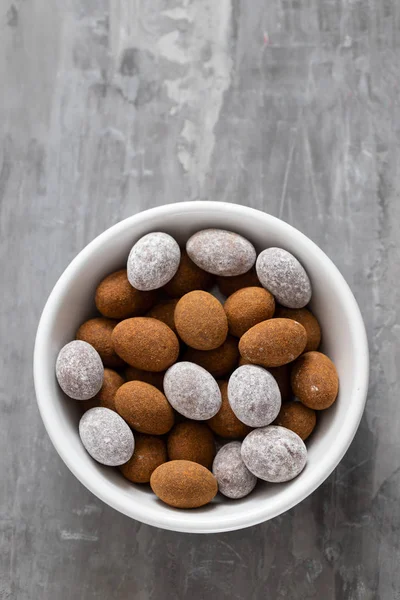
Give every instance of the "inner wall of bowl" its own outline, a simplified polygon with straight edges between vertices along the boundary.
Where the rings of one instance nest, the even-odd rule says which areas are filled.
[[[291,502],[291,498],[300,497],[313,470],[324,471],[324,461],[340,437],[357,383],[354,379],[355,341],[349,320],[345,294],[339,292],[343,283],[337,270],[337,279],[332,273],[333,267],[319,249],[297,231],[269,216],[252,213],[248,215],[227,210],[223,204],[219,210],[213,205],[213,210],[201,209],[189,211],[176,207],[175,213],[150,211],[124,221],[92,242],[66,271],[54,291],[57,297],[51,314],[44,325],[46,363],[52,371],[49,375],[49,412],[44,420],[55,445],[69,467],[79,479],[100,497],[122,511],[145,522],[183,530],[220,530],[224,521],[227,529],[243,526],[252,519],[251,515],[267,509],[271,517],[281,512],[280,507]],[[66,397],[58,387],[54,373],[54,366],[58,352],[63,345],[73,339],[80,324],[94,313],[93,296],[97,285],[106,275],[124,266],[133,243],[143,235],[151,231],[164,231],[170,233],[182,244],[195,232],[206,227],[224,228],[240,233],[252,241],[258,251],[271,246],[278,246],[286,249],[298,257],[308,272],[313,286],[312,309],[322,325],[324,350],[336,364],[340,379],[339,398],[333,407],[319,415],[318,427],[308,445],[309,454],[307,466],[301,475],[293,481],[283,485],[259,484],[255,493],[240,501],[218,503],[193,511],[178,511],[163,504],[152,495],[146,486],[132,485],[121,477],[117,470],[103,467],[92,460],[83,448],[78,435],[78,422],[81,411],[78,403]],[[42,405],[42,415],[48,410]]]

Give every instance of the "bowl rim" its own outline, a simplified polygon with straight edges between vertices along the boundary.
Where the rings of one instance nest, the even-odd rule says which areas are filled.
[[[50,293],[41,315],[35,341],[33,367],[36,398],[42,420],[52,443],[62,460],[79,481],[96,496],[110,506],[127,516],[149,525],[175,531],[197,533],[214,533],[241,529],[255,525],[280,515],[301,502],[324,482],[340,462],[350,445],[357,431],[364,409],[367,396],[369,377],[369,356],[367,335],[359,307],[353,294],[344,278],[332,261],[310,238],[289,224],[268,213],[250,207],[232,203],[213,201],[189,201],[159,206],[140,212],[125,219],[112,226],[99,235],[81,250],[69,264],[61,275]],[[52,328],[52,319],[57,310],[57,306],[74,277],[76,267],[100,247],[107,239],[115,236],[123,230],[144,221],[151,221],[153,214],[159,217],[177,212],[192,213],[205,208],[211,212],[215,209],[232,211],[239,216],[251,216],[261,220],[266,218],[306,244],[336,279],[336,285],[340,288],[348,310],[351,314],[351,326],[358,342],[355,376],[359,382],[350,407],[348,417],[344,423],[337,444],[324,463],[315,467],[307,479],[301,493],[288,498],[271,508],[269,502],[250,513],[244,510],[239,517],[234,515],[215,526],[215,522],[203,520],[201,525],[196,524],[195,512],[190,526],[179,518],[179,513],[169,512],[162,519],[141,510],[141,503],[126,502],[123,493],[117,494],[111,485],[100,487],[86,477],[79,465],[70,460],[67,450],[59,440],[52,423],[55,408],[52,404],[46,389],[50,370],[42,358],[45,354],[46,341]]]

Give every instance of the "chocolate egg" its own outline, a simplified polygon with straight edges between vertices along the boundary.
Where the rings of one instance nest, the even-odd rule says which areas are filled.
[[[163,392],[163,382],[165,371],[158,372],[154,372],[141,370],[134,367],[128,366],[124,371],[126,381],[142,381],[151,385]]]
[[[280,390],[282,403],[291,400],[292,396],[293,396],[291,386],[290,378],[291,372],[291,368],[290,363],[277,367],[268,367],[268,371],[269,371],[276,381]],[[246,364],[252,364],[251,362],[241,357],[239,361],[238,366],[242,366]]]
[[[176,299],[172,299],[155,305],[146,315],[147,317],[156,319],[162,322],[168,326],[175,333],[177,333],[175,328],[174,315],[175,310],[178,300]]]

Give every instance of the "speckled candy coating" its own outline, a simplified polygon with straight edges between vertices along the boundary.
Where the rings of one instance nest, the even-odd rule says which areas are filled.
[[[198,266],[204,270],[215,275],[222,276],[235,276],[243,274],[250,270],[256,259],[256,251],[252,244],[247,240],[238,234],[229,231],[218,229],[208,229],[197,232],[188,241],[186,247],[187,252],[192,261]]]
[[[154,232],[143,236],[132,248],[128,258],[127,267],[128,280],[133,287],[141,291],[148,291],[157,289],[169,282],[178,270],[181,255],[179,246],[175,240],[168,234],[161,232]]]
[[[257,429],[248,434],[242,444],[241,453],[243,461],[249,470],[257,477],[266,481],[274,483],[286,482],[294,478],[302,471],[306,464],[307,460],[307,450],[305,444],[297,434],[283,427],[277,426],[268,426],[268,427]]]
[[[245,465],[241,456],[241,443],[235,441],[224,445],[218,452],[213,462],[212,471],[218,482],[218,488],[221,493],[228,498],[237,499],[247,496],[254,488],[257,482],[256,476],[251,473]]]
[[[251,427],[262,427],[268,425],[273,422],[279,413],[281,405],[281,394],[277,383],[273,376],[265,369],[259,366],[251,365],[243,365],[235,370],[230,377],[228,385],[228,397],[231,408],[239,420]]]
[[[170,367],[167,371],[164,378],[164,392],[168,400],[175,410],[187,418],[195,420],[205,420],[210,418],[216,414],[219,410],[221,405],[221,395],[218,384],[211,374],[203,368],[193,363],[187,362],[179,362]]]
[[[101,407],[89,409],[82,417],[79,424],[79,434],[83,445],[89,454],[97,461],[102,464],[109,466],[118,466],[124,464],[132,457],[134,449],[134,438],[132,432],[129,427],[121,417],[115,412],[109,409]]]
[[[312,292],[309,278],[305,270],[297,259],[291,254],[283,249],[274,247],[265,250],[258,256],[256,264],[256,269],[258,277],[263,287],[272,293],[277,301],[284,306],[291,308],[302,308],[310,301]]]
[[[75,340],[65,345],[61,350],[58,355],[56,363],[56,376],[59,384],[63,391],[70,397],[77,400],[88,400],[97,394],[102,387],[104,375],[104,367],[98,352],[87,342]]]

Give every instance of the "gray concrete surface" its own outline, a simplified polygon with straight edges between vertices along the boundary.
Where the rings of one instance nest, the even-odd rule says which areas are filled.
[[[400,466],[399,343],[400,333],[399,168],[400,4],[394,0],[252,0],[54,0],[3,0],[0,5],[0,255],[1,261],[0,352],[0,600],[79,600],[207,598],[398,600],[400,596]],[[34,397],[31,363],[36,326],[47,295],[65,266],[93,237],[117,221],[147,207],[190,199],[217,199],[258,207],[290,222],[318,243],[338,265],[355,292],[367,324],[371,353],[371,381],[368,405],[359,431],[343,462],[323,486],[302,504],[274,521],[241,532],[202,537],[164,532],[131,521],[102,504],[77,482],[55,453],[41,423]]]

